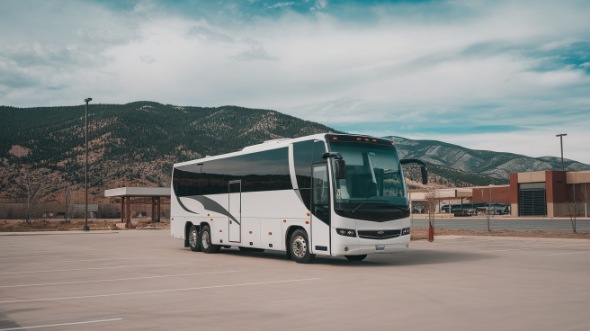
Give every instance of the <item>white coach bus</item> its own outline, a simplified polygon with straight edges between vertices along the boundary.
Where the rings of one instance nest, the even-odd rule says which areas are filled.
[[[417,163],[421,165],[423,183],[427,181],[427,173],[424,163],[418,160],[399,160],[395,145],[392,141],[360,135],[318,134],[294,139],[273,140],[262,144],[246,147],[242,151],[175,164],[172,177],[171,210],[171,237],[183,239],[186,247],[207,253],[216,253],[222,247],[236,247],[244,251],[280,250],[286,252],[287,256],[299,263],[310,263],[316,255],[329,256],[343,256],[353,261],[361,261],[369,254],[386,253],[408,248],[410,241],[410,214],[408,198],[401,163]]]

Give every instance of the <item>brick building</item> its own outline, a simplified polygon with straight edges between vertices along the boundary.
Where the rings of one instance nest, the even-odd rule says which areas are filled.
[[[516,173],[510,174],[510,185],[496,185],[462,188],[436,189],[436,198],[443,204],[471,203],[486,202],[503,203],[511,206],[511,216],[520,216],[565,217],[572,215],[588,217],[590,212],[590,171],[571,172],[550,170],[546,171]],[[413,190],[410,197],[415,204],[425,201],[426,190]]]

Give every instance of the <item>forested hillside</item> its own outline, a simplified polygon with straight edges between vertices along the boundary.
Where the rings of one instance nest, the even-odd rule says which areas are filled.
[[[123,105],[89,104],[89,176],[92,197],[100,197],[105,189],[121,186],[169,186],[172,164],[209,155],[215,155],[239,150],[246,146],[277,138],[303,136],[323,132],[338,132],[333,129],[317,123],[306,121],[271,110],[253,109],[230,106],[211,108],[165,105],[153,102],[136,102]],[[63,191],[80,189],[84,181],[84,105],[78,106],[28,108],[0,107],[0,178],[2,186],[0,199],[22,199],[25,183],[33,178],[42,178],[49,183],[47,188],[37,194],[51,194],[59,200]],[[533,158],[512,154],[473,150],[437,141],[420,141],[394,137],[401,157],[418,158],[429,163],[432,182],[440,186],[465,186],[507,183],[509,172],[556,169],[560,168],[559,160],[552,158]],[[589,169],[589,165],[567,160],[567,170]]]
[[[399,137],[388,137],[396,141],[401,157],[410,158],[418,158],[428,163],[433,172],[441,176],[444,184],[445,180],[449,186],[466,186],[460,183],[470,183],[481,185],[507,183],[510,173],[532,171],[561,170],[561,159],[554,157],[535,158],[517,154],[480,150],[474,150],[455,145],[433,140],[412,140]],[[564,163],[566,170],[572,171],[589,170],[590,166],[579,162],[565,159]]]
[[[89,174],[93,194],[100,195],[103,189],[124,185],[143,185],[168,186],[172,164],[208,155],[215,155],[239,150],[246,146],[277,138],[303,136],[321,132],[330,132],[334,130],[320,124],[302,120],[270,110],[252,109],[230,106],[211,108],[174,106],[150,102],[136,102],[123,105],[89,104]],[[80,185],[84,179],[84,105],[79,106],[26,108],[0,107],[0,156],[2,164],[3,197],[10,192],[19,169],[49,169],[53,176],[72,185]]]

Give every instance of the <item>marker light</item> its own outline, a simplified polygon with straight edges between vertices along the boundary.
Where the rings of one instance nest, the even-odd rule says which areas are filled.
[[[336,230],[339,235],[351,237],[356,237],[356,231],[351,229],[336,229]]]

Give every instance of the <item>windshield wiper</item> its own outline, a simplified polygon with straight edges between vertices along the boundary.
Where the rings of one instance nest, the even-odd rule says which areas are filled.
[[[374,207],[387,208],[394,208],[401,211],[406,212],[407,212],[409,211],[409,207],[404,207],[399,205],[391,204],[379,204],[381,205],[377,205]],[[354,213],[361,207],[370,200],[372,199],[370,198],[368,198],[368,199],[362,202],[353,209],[352,208],[351,213]]]
[[[409,211],[409,207],[404,207],[397,205],[387,205],[387,207],[392,207],[402,211],[407,212]]]
[[[373,199],[378,198],[380,197],[378,196],[372,196],[374,197],[369,197],[364,201],[362,202],[353,209],[352,209],[351,213],[354,213],[367,202]]]

